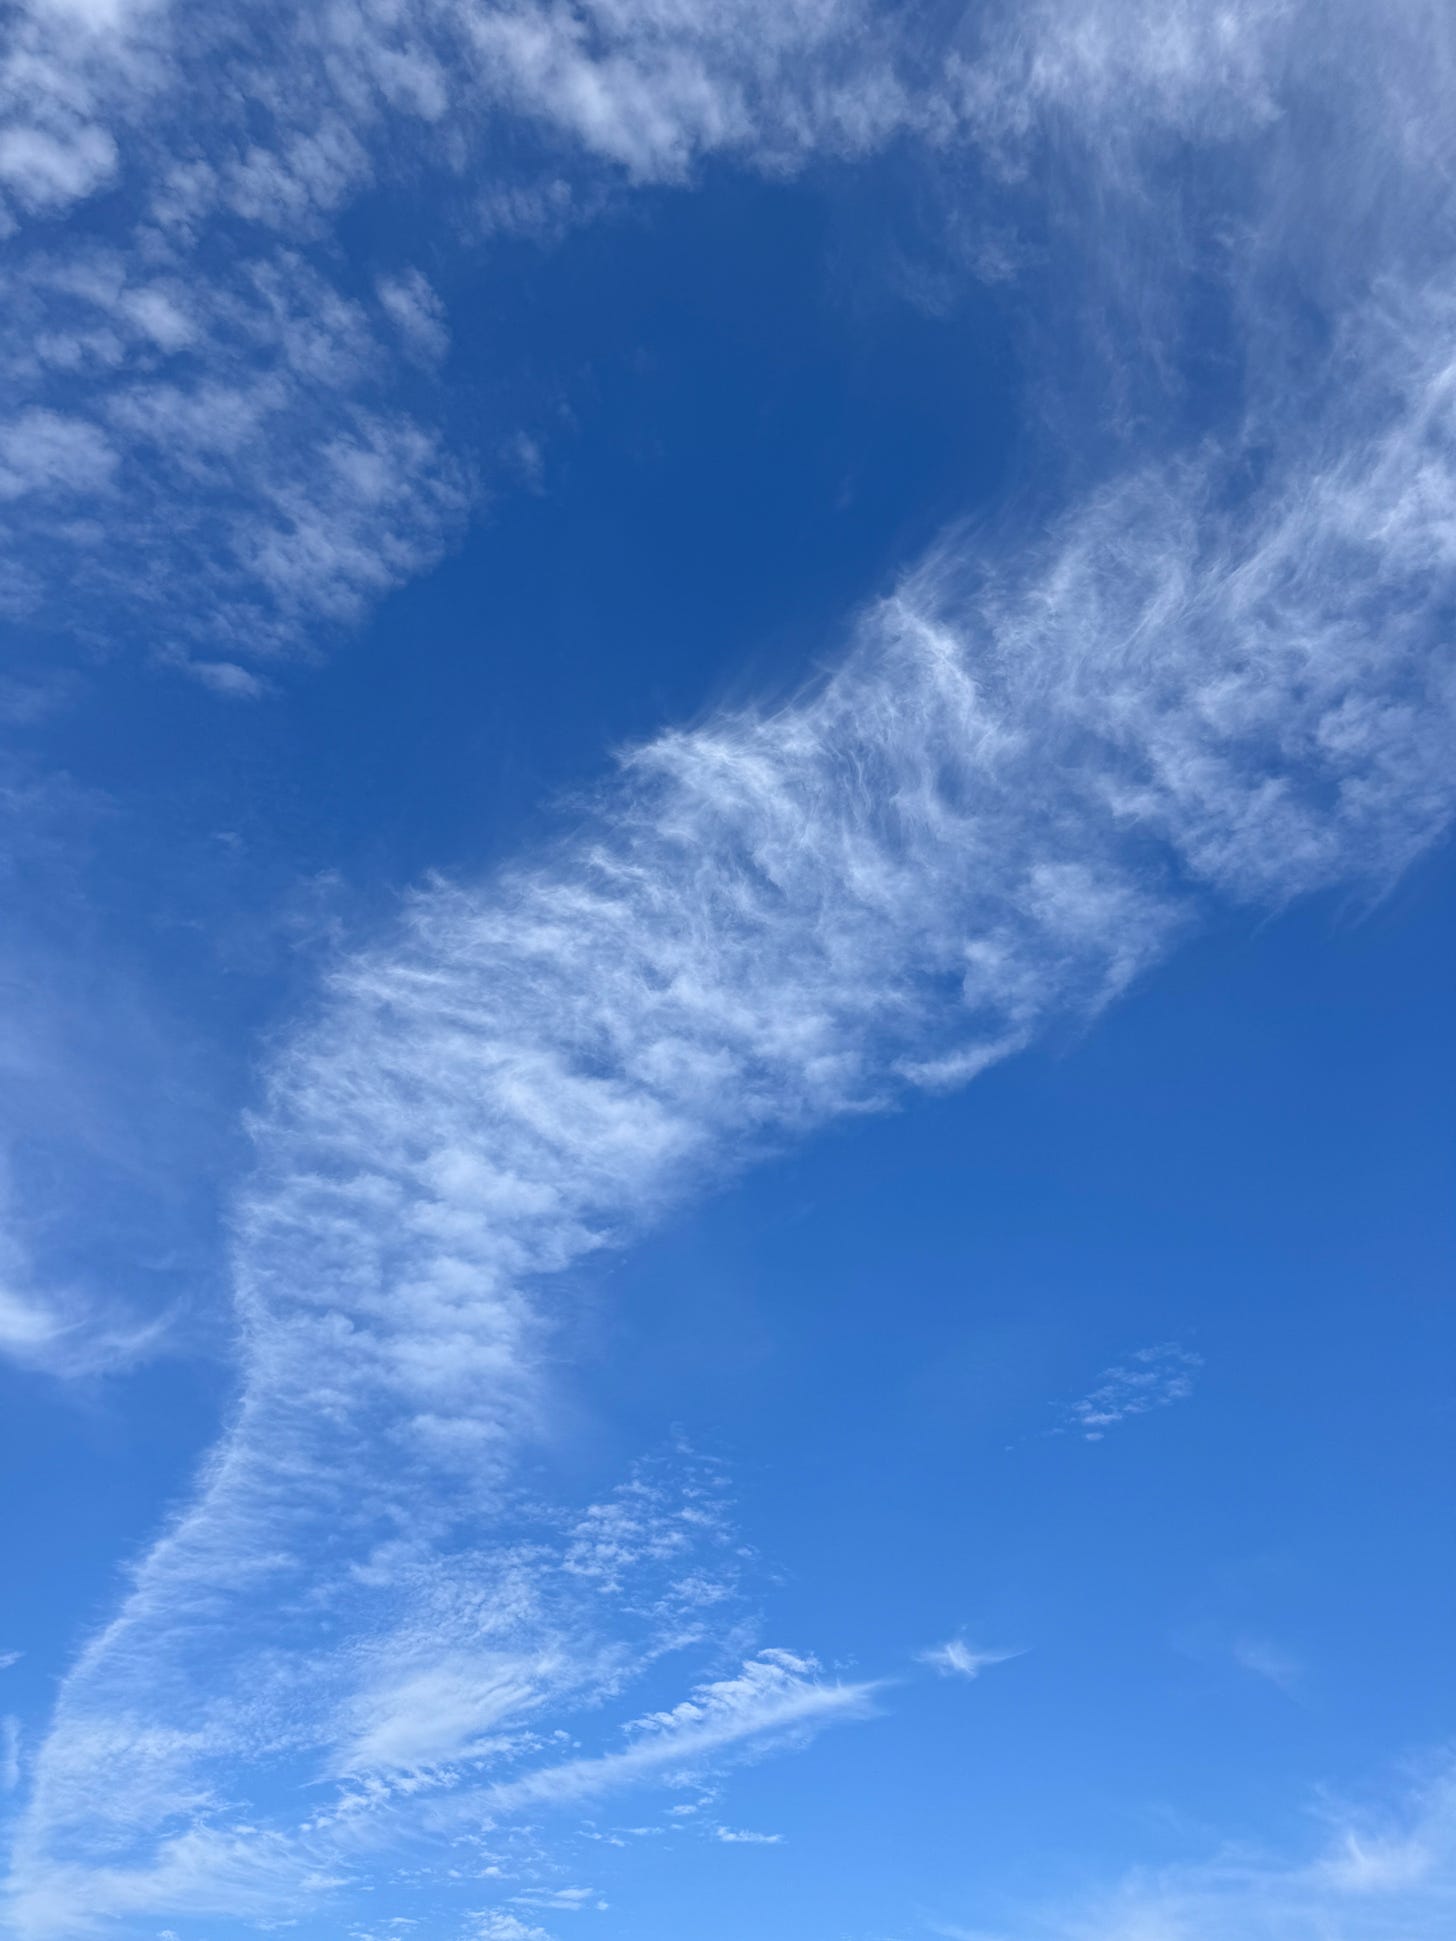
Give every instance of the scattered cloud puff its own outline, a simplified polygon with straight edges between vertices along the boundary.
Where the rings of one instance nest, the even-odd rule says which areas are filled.
[[[597,212],[619,187],[685,180],[701,157],[725,152],[778,171],[820,151],[861,152],[886,140],[910,115],[894,31],[859,0],[660,7],[598,0],[578,11],[542,4],[458,7],[429,0],[300,12],[248,3],[222,17],[164,5],[21,3],[0,66],[0,233],[10,233],[0,357],[10,413],[0,425],[0,496],[11,508],[5,566],[34,625],[114,642],[121,626],[230,697],[262,661],[318,647],[453,544],[477,495],[472,465],[450,448],[443,397],[419,379],[439,367],[451,342],[444,300],[417,264],[378,264],[366,305],[319,249],[350,204],[407,155],[422,207],[470,182],[480,234],[558,235]],[[123,185],[104,222],[55,244],[57,218]],[[507,169],[497,131],[514,118],[523,161]]]
[[[1188,1398],[1193,1393],[1193,1378],[1203,1360],[1173,1342],[1139,1349],[1124,1362],[1105,1369],[1094,1388],[1068,1409],[1064,1428],[1056,1433],[1077,1433],[1086,1441],[1100,1441],[1109,1429],[1128,1419],[1158,1410]]]
[[[410,349],[428,362],[438,362],[448,352],[449,333],[441,300],[420,271],[411,269],[396,277],[381,277],[375,285],[380,303]]]
[[[469,1918],[470,1924],[467,1929],[468,1941],[553,1941],[547,1930],[523,1920],[518,1916],[502,1910],[487,1910],[474,1913]]]
[[[113,480],[118,461],[117,452],[99,429],[83,420],[64,416],[52,410],[31,408],[0,425],[0,499],[15,500],[30,495],[83,495],[108,490]]]
[[[0,333],[0,369],[19,408],[0,424],[0,496],[11,502],[8,545],[32,583],[31,620],[114,637],[121,621],[145,622],[154,648],[229,697],[262,692],[248,661],[267,660],[359,620],[380,596],[434,561],[462,521],[472,494],[466,469],[446,451],[439,434],[394,404],[390,340],[431,361],[445,348],[438,301],[418,273],[381,280],[378,314],[334,289],[294,251],[237,252],[203,277],[168,244],[141,265],[121,247],[88,241],[64,249],[40,242],[10,260],[2,281],[9,323]]]
[[[591,1888],[574,1886],[561,1888],[532,1890],[512,1896],[514,1905],[526,1907],[575,1912],[590,1908],[605,1912],[608,1904]]]
[[[1025,1648],[1003,1649],[982,1649],[971,1645],[963,1638],[956,1638],[936,1646],[925,1649],[916,1654],[917,1662],[929,1666],[943,1676],[954,1676],[974,1681],[985,1669],[1025,1655]]]

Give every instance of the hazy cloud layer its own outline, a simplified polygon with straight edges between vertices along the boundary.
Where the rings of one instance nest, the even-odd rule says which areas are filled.
[[[1377,1812],[1342,1802],[1322,1804],[1323,1836],[1313,1836],[1305,1853],[1272,1853],[1254,1843],[1229,1847],[1211,1859],[1132,1872],[1114,1888],[1076,1904],[1045,1909],[990,1928],[931,1922],[927,1931],[963,1941],[1243,1941],[1255,1935],[1274,1941],[1441,1941],[1456,1914],[1456,1778],[1445,1761],[1425,1774],[1396,1787],[1396,1804]]]

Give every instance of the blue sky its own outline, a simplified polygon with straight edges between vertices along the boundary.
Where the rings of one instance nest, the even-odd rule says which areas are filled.
[[[0,978],[0,1529],[0,1928],[24,1941],[79,1937],[676,1941],[1439,1941],[1456,1923],[1450,1006],[1456,506],[1451,17],[1428,0],[1081,0],[877,9],[865,0],[341,0],[331,7],[25,0],[0,43],[0,625]]]

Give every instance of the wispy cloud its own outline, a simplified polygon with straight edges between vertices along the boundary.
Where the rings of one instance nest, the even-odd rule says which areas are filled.
[[[859,152],[885,141],[911,114],[895,31],[859,0],[736,1],[726,6],[446,4],[348,5],[325,17],[250,3],[220,17],[167,4],[30,0],[17,8],[0,70],[0,233],[10,234],[0,358],[10,406],[0,422],[0,494],[10,514],[0,569],[35,624],[114,639],[126,620],[161,657],[199,668],[220,694],[243,694],[259,663],[317,647],[403,581],[429,567],[458,534],[476,495],[472,467],[450,448],[443,397],[427,381],[451,340],[445,300],[415,263],[370,263],[371,301],[317,247],[393,157],[454,202],[465,177],[479,206],[479,232],[557,232],[635,184],[684,181],[702,157],[726,153],[781,171],[820,151]],[[53,242],[55,218],[122,184],[101,240]],[[519,167],[503,173],[498,131],[511,118],[523,134]]]
[[[704,1680],[676,1705],[604,1727],[600,1717],[650,1674],[696,1648],[715,1657],[744,1632],[743,1604],[734,1587],[743,1548],[731,1526],[721,1465],[679,1449],[643,1466],[615,1494],[574,1517],[517,1499],[495,1504],[517,1532],[517,1542],[443,1557],[425,1531],[381,1537],[353,1566],[347,1595],[336,1591],[333,1608],[345,1622],[344,1647],[314,1648],[303,1663],[245,1657],[253,1689],[220,1681],[193,1722],[135,1729],[106,1708],[133,1676],[124,1629],[93,1646],[103,1680],[53,1730],[35,1802],[56,1832],[73,1829],[80,1851],[27,1865],[24,1835],[11,1883],[13,1915],[24,1933],[73,1935],[104,1913],[277,1916],[307,1899],[327,1900],[356,1876],[362,1856],[444,1837],[456,1848],[489,1846],[491,1829],[579,1811],[597,1799],[639,1785],[683,1783],[748,1758],[803,1745],[826,1725],[867,1715],[873,1688],[821,1683],[811,1659],[774,1649],[754,1654],[735,1675]],[[304,1765],[326,1792],[289,1824],[236,1823],[219,1794],[245,1746],[263,1741]],[[606,1524],[618,1527],[609,1581],[579,1568],[583,1549]],[[520,1886],[506,1908],[569,1909],[589,1904],[563,1889]],[[124,1745],[130,1762],[126,1786],[107,1805],[94,1789],[94,1773]],[[215,1650],[184,1658],[169,1703],[210,1666],[227,1677]],[[598,1754],[573,1753],[563,1719],[608,1743]],[[90,1858],[99,1833],[117,1854],[108,1865]],[[184,1799],[193,1801],[191,1825],[167,1831]],[[136,1834],[155,1823],[159,1835],[137,1849]]]
[[[1110,1892],[1069,1905],[1024,1911],[1010,1926],[1007,1941],[1183,1941],[1245,1941],[1253,1934],[1295,1937],[1334,1935],[1351,1941],[1442,1941],[1456,1915],[1456,1785],[1449,1770],[1438,1770],[1376,1815],[1351,1809],[1325,1815],[1332,1822],[1323,1849],[1293,1855],[1230,1847],[1213,1859],[1134,1872]]]
[[[944,1676],[956,1676],[971,1680],[977,1678],[983,1670],[1025,1655],[1025,1648],[999,1649],[986,1649],[975,1647],[962,1638],[954,1638],[939,1645],[922,1650],[916,1654],[917,1661],[928,1666]]]
[[[166,1344],[168,1316],[136,1316],[117,1303],[106,1304],[84,1294],[38,1287],[23,1247],[0,1227],[0,1356],[25,1367],[68,1379],[123,1371],[159,1353]],[[0,1175],[0,1219],[6,1212],[4,1182]]]
[[[1020,585],[970,576],[962,554],[943,549],[870,617],[838,673],[777,714],[728,716],[634,752],[580,838],[481,887],[439,885],[413,899],[395,937],[341,965],[317,1019],[281,1047],[255,1131],[260,1168],[237,1213],[237,1272],[247,1377],[241,1411],[194,1504],[140,1568],[127,1607],[72,1673],[40,1765],[20,1878],[64,1879],[50,1853],[83,1823],[93,1848],[124,1799],[88,1785],[101,1720],[128,1786],[127,1831],[208,1794],[196,1768],[259,1739],[271,1618],[300,1594],[368,1635],[423,1621],[366,1595],[381,1527],[414,1527],[436,1558],[386,1578],[386,1597],[469,1599],[480,1548],[452,1528],[451,1503],[483,1504],[540,1410],[541,1278],[622,1240],[703,1179],[745,1161],[764,1140],[1009,1054],[1053,1015],[1091,1016],[1156,960],[1190,917],[1189,881],[1264,900],[1397,868],[1445,822],[1448,713],[1426,620],[1436,582],[1395,606],[1395,585],[1440,538],[1451,436],[1424,365],[1383,430],[1317,474],[1300,457],[1235,518],[1205,518],[1206,474],[1141,481],[1099,498],[1039,551]],[[1185,1393],[1191,1363],[1151,1351],[1109,1373],[1068,1417],[1087,1436]],[[565,1764],[496,1801],[576,1797],[671,1764],[659,1745]],[[1419,445],[1431,484],[1396,515],[1379,481]],[[134,1720],[158,1711],[211,1724],[141,1742]],[[846,1701],[813,1688],[792,1701],[826,1714]],[[1349,613],[1384,613],[1378,633],[1351,632]],[[226,1657],[191,1642],[226,1634]]]
[[[376,288],[381,305],[411,351],[429,362],[436,362],[445,355],[449,345],[449,333],[441,300],[421,272],[411,269],[398,276],[379,278]]]
[[[606,1904],[592,1888],[574,1886],[551,1889],[537,1889],[512,1896],[513,1905],[573,1912],[589,1908],[605,1910]]]
[[[784,1651],[768,1651],[745,1663],[738,1675],[704,1684],[671,1712],[652,1714],[638,1721],[635,1739],[626,1749],[546,1767],[487,1789],[482,1800],[488,1810],[505,1813],[531,1807],[559,1806],[598,1796],[663,1774],[689,1772],[732,1749],[761,1746],[787,1735],[808,1733],[836,1720],[866,1717],[873,1708],[875,1685],[820,1682],[814,1662]]]
[[[1399,244],[1331,321],[1333,381],[1252,387],[1236,433],[1122,466],[1028,541],[954,530],[853,628],[832,671],[781,707],[725,712],[635,749],[569,834],[482,883],[431,882],[377,942],[344,958],[308,1017],[277,1040],[233,1228],[241,1380],[236,1415],[197,1487],[67,1678],[35,1771],[12,1880],[21,1933],[73,1935],[92,1914],[201,1910],[241,1916],[336,1892],[339,1828],[361,1856],[420,1827],[444,1793],[496,1814],[572,1804],[797,1737],[870,1708],[870,1688],[823,1682],[806,1659],[759,1656],[600,1752],[552,1751],[533,1734],[604,1699],[701,1623],[719,1554],[635,1495],[523,1545],[508,1538],[513,1463],[544,1420],[552,1283],[790,1135],[973,1074],[1122,995],[1218,895],[1263,910],[1332,883],[1381,887],[1448,824],[1452,808],[1449,603],[1456,566],[1456,422],[1445,273],[1411,260],[1425,156],[1374,82],[1366,116]],[[468,493],[432,430],[400,410],[381,344],[434,312],[397,263],[371,301],[333,289],[296,247],[369,177],[373,117],[406,114],[423,139],[450,120],[452,73],[431,33],[381,40],[366,21],[343,53],[309,12],[277,92],[274,144],[242,142],[149,179],[149,216],[169,237],[153,279],[101,249],[60,264],[41,240],[17,269],[8,353],[28,385],[1,450],[21,513],[88,492],[113,541],[86,570],[102,595],[137,556],[149,589],[197,576],[200,633],[274,651],[366,604],[437,554]],[[854,148],[900,115],[898,79],[850,97],[802,57],[859,36],[858,13],[737,7],[713,21],[691,9],[601,8],[596,37],[565,12],[473,12],[474,63],[526,114],[633,178],[676,179],[706,151],[772,153],[784,108],[813,97],[803,139]],[[1105,5],[1057,43],[1057,8],[1032,11],[1030,87],[1018,96],[1006,61],[955,68],[970,118],[1001,154],[1074,127],[1092,179],[1113,198],[1158,130],[1227,143],[1285,74],[1289,9],[1132,12]],[[113,65],[119,46],[147,68],[135,99],[199,56],[165,42],[161,15],[123,20],[65,102],[53,89],[1,157],[22,217],[146,163],[148,133]],[[1161,1347],[1109,1370],[1066,1420],[1087,1437],[1186,1394],[1194,1359]],[[272,1761],[333,1784],[332,1805],[293,1823],[275,1805],[236,1830],[223,1812]],[[216,280],[179,271],[218,209],[258,242]],[[1172,255],[1163,203],[1131,197],[1118,219],[1148,223],[1138,263]],[[19,526],[28,560],[69,562],[78,524]],[[61,369],[83,372],[88,440],[60,409]],[[1250,249],[1228,287],[1251,306]],[[339,71],[362,83],[346,114],[334,92]],[[613,1626],[581,1615],[611,1599]]]
[[[0,1285],[0,1354],[22,1366],[68,1378],[123,1372],[156,1354],[166,1342],[166,1319],[137,1319],[96,1309],[88,1300],[58,1302],[43,1292]]]
[[[1242,1669],[1274,1685],[1283,1692],[1292,1693],[1299,1687],[1304,1675],[1304,1666],[1296,1656],[1269,1638],[1257,1634],[1241,1633],[1233,1642],[1231,1649],[1235,1663]]]
[[[1016,275],[981,174],[1006,201],[1058,164],[1047,216],[1095,276],[1124,343],[1118,385],[1133,385],[1135,365],[1164,374],[1179,320],[1168,290],[1121,289],[1116,268],[1137,252],[1083,244],[1090,182],[1114,231],[1144,220],[1160,140],[1221,140],[1293,124],[1306,95],[1289,81],[1289,54],[1329,11],[1278,2],[1008,5],[910,22],[865,0],[651,4],[649,0],[459,6],[428,0],[296,14],[250,3],[227,15],[157,4],[30,2],[19,7],[0,72],[0,229],[12,230],[0,358],[11,406],[0,428],[0,491],[10,502],[9,592],[40,624],[114,640],[122,616],[165,658],[214,670],[217,691],[235,695],[281,652],[312,651],[452,544],[477,497],[476,455],[453,450],[444,398],[422,378],[449,344],[448,296],[414,262],[367,262],[364,284],[333,275],[325,243],[346,211],[403,158],[423,209],[439,188],[474,198],[482,246],[493,232],[559,234],[641,184],[686,181],[707,157],[727,157],[778,175],[824,155],[855,156],[907,138],[956,184],[955,223],[973,233],[967,259]],[[1437,152],[1444,96],[1438,62],[1406,56],[1433,43],[1414,0],[1368,72],[1373,117],[1398,115],[1410,179]],[[1284,191],[1266,199],[1314,276],[1315,227],[1290,218],[1312,185],[1284,179],[1302,151],[1293,139],[1259,163]],[[55,217],[120,184],[104,235],[55,247]],[[1242,271],[1220,259],[1212,274],[1259,276],[1274,239],[1242,222]],[[1343,153],[1331,158],[1367,209],[1378,173]],[[1340,33],[1357,52],[1374,26],[1358,5],[1338,7]],[[497,130],[511,119],[523,135],[515,168],[504,167]],[[1418,227],[1425,201],[1407,195],[1401,221]],[[1267,316],[1247,305],[1250,328],[1269,336]],[[267,101],[266,129],[245,104]]]
[[[0,1356],[48,1375],[84,1378],[130,1368],[179,1344],[188,1303],[208,1277],[199,1248],[189,1249],[181,1234],[206,1193],[207,1154],[234,1136],[225,1088],[208,1053],[210,1085],[200,1084],[199,1043],[109,921],[118,876],[147,844],[138,820],[114,800],[7,748],[0,750],[0,895],[10,916],[0,943],[0,1142]]]
[[[1110,1429],[1128,1419],[1170,1406],[1191,1396],[1195,1373],[1202,1364],[1201,1358],[1170,1342],[1137,1350],[1123,1362],[1104,1369],[1093,1389],[1068,1408],[1060,1433],[1077,1433],[1086,1441],[1100,1441]]]
[[[469,1917],[470,1924],[467,1930],[469,1941],[553,1941],[548,1931],[504,1910],[482,1910]]]

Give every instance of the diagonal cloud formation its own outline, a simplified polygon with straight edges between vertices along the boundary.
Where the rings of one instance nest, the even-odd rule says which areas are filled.
[[[327,1690],[325,1626],[370,1633],[405,1623],[412,1595],[377,1560],[406,1528],[447,1578],[474,1568],[464,1537],[489,1506],[508,1454],[531,1425],[550,1280],[792,1131],[890,1102],[910,1086],[954,1083],[1024,1044],[1051,1016],[1095,1013],[1165,949],[1211,889],[1265,903],[1340,881],[1385,882],[1448,820],[1452,674],[1439,619],[1452,585],[1456,463],[1451,376],[1422,345],[1375,434],[1317,466],[1302,452],[1235,513],[1218,515],[1208,468],[1134,479],[1065,522],[1017,580],[970,571],[961,548],[943,549],[865,620],[842,668],[793,704],[668,735],[626,757],[620,778],[557,848],[479,888],[439,883],[417,894],[395,934],[341,966],[313,1017],[279,1048],[255,1132],[260,1168],[237,1214],[237,1273],[246,1375],[238,1414],[192,1506],[140,1567],[127,1606],[72,1673],[41,1766],[21,1878],[58,1849],[134,1843],[215,1797],[217,1758],[237,1759],[245,1693],[252,1718],[290,1650]],[[153,1712],[216,1722],[217,1736],[158,1725]],[[300,1735],[328,1758],[332,1711]],[[1423,480],[1418,494],[1387,491],[1397,470]],[[101,1722],[112,1754],[104,1781],[95,1758]],[[259,1755],[278,1727],[253,1725]]]
[[[69,1933],[109,1912],[252,1911],[298,1881],[334,1882],[279,1775],[345,1787],[324,1840],[365,1842],[354,1786],[387,1799],[390,1835],[454,1782],[452,1760],[489,1771],[501,1730],[537,1703],[611,1685],[543,1619],[511,1654],[482,1634],[482,1616],[538,1580],[500,1538],[512,1454],[537,1425],[558,1278],[792,1135],[977,1073],[1059,1018],[1089,1016],[1123,992],[1217,896],[1264,908],[1336,883],[1378,890],[1449,823],[1453,679],[1449,618],[1456,574],[1456,382],[1448,342],[1456,289],[1404,262],[1401,241],[1381,292],[1337,331],[1334,381],[1305,388],[1301,414],[1257,396],[1237,437],[1120,474],[1034,540],[1010,549],[954,532],[859,623],[836,670],[784,707],[726,714],[638,749],[560,842],[483,884],[428,884],[388,936],[349,959],[273,1059],[235,1229],[243,1381],[235,1419],[182,1516],[138,1566],[127,1602],[70,1673],[38,1764],[11,1881],[22,1933]],[[611,1753],[468,1786],[501,1814],[654,1765]],[[1187,117],[1200,58],[1166,39],[1153,41],[1146,119]],[[1082,67],[1119,72],[1112,10],[1089,9]],[[252,1773],[266,1827],[243,1840],[224,1815]],[[74,470],[96,452],[42,424],[33,449]],[[423,1698],[458,1734],[428,1746],[409,1736]],[[1040,68],[1031,97],[1063,104],[1081,85]],[[612,1517],[583,1532],[576,1578],[590,1577]]]

